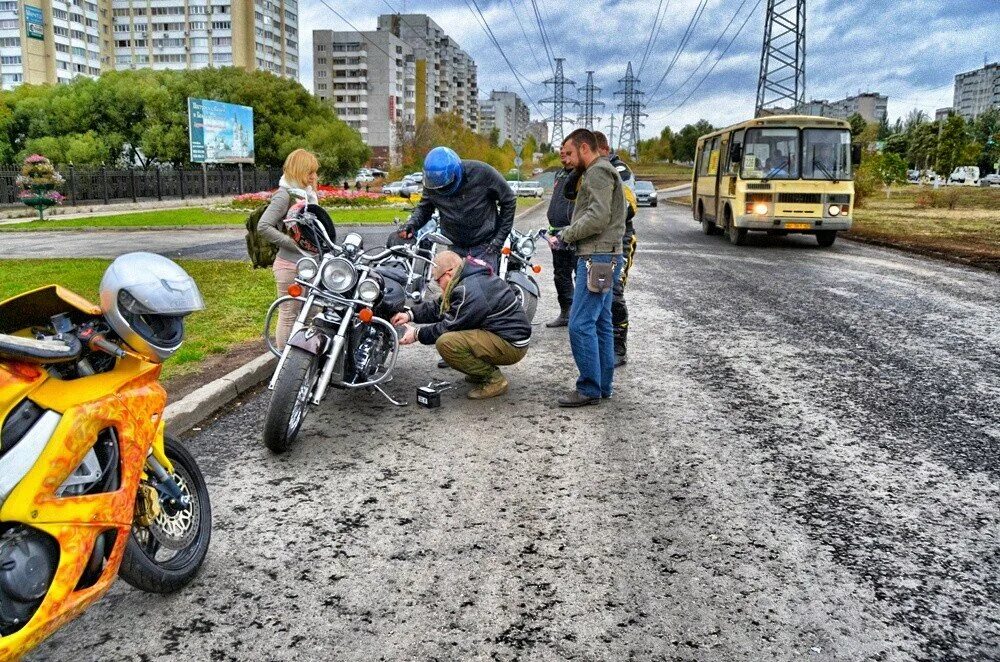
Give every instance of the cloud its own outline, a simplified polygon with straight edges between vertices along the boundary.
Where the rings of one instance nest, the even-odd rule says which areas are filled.
[[[629,61],[638,74],[658,7],[666,7],[660,32],[641,71],[641,87],[649,93],[664,78],[655,95],[650,95],[643,136],[656,135],[666,123],[677,129],[702,117],[719,126],[747,119],[754,111],[766,2],[747,1],[727,32],[722,31],[741,4],[735,0],[573,0],[457,0],[452,3],[410,0],[405,3],[406,13],[427,13],[477,61],[480,92],[485,97],[491,89],[509,89],[524,95],[517,80],[470,7],[477,5],[528,93],[533,120],[551,111],[537,102],[551,93],[542,83],[552,75],[533,7],[537,6],[554,55],[565,59],[565,75],[583,86],[587,70],[593,70],[606,106],[603,113],[605,124],[613,111],[620,118],[617,91]],[[908,0],[904,3],[888,3],[883,0],[809,0],[807,11],[806,97],[836,99],[862,91],[888,93],[890,121],[916,107],[932,113],[936,108],[951,105],[954,74],[982,66],[985,50],[991,62],[1000,59],[995,27],[1000,24],[1000,3],[995,0]],[[352,29],[318,0],[300,0],[301,82],[312,89],[312,29],[348,30]],[[374,30],[378,15],[404,9],[402,0],[326,0],[360,30]],[[723,59],[719,55],[748,16],[747,23]],[[699,19],[693,20],[697,7],[704,6]],[[567,115],[575,116],[577,108],[567,108]],[[687,33],[684,49],[676,51]]]

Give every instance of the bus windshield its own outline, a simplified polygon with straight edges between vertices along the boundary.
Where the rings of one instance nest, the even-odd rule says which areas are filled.
[[[803,134],[803,178],[808,179],[839,180],[851,178],[851,164],[850,160],[851,144],[851,135],[848,130],[838,129],[804,129]]]
[[[742,176],[748,179],[799,179],[799,129],[792,127],[786,128],[755,128],[747,130],[743,153]]]

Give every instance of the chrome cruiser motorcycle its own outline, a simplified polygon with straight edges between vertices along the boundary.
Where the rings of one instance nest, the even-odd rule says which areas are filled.
[[[366,389],[380,393],[396,406],[406,404],[395,400],[382,388],[391,378],[399,350],[398,332],[388,321],[394,314],[403,310],[406,302],[407,264],[416,258],[412,246],[395,246],[373,254],[365,252],[361,235],[349,233],[341,245],[335,242],[335,229],[323,209],[310,204],[296,219],[297,230],[309,236],[308,242],[316,248],[316,257],[304,257],[297,262],[297,275],[287,294],[277,299],[266,313],[264,335],[269,348],[280,359],[268,387],[273,392],[264,423],[264,443],[274,453],[287,451],[296,438],[310,405],[319,405],[330,387],[349,390]],[[270,331],[274,315],[282,303],[295,300],[303,304],[284,350],[280,352],[270,340]]]

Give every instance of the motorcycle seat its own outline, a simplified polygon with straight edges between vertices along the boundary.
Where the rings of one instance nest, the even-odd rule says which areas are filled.
[[[0,360],[20,361],[37,364],[46,364],[66,362],[77,360],[80,351],[62,341],[53,339],[40,340],[0,333]]]

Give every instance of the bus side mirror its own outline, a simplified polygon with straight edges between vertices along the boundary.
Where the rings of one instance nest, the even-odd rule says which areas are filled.
[[[743,148],[742,144],[734,144],[731,149],[731,162],[736,163],[740,162],[742,160]]]
[[[859,144],[853,144],[851,147],[851,159],[853,165],[857,165],[861,163],[862,159],[862,146]]]

